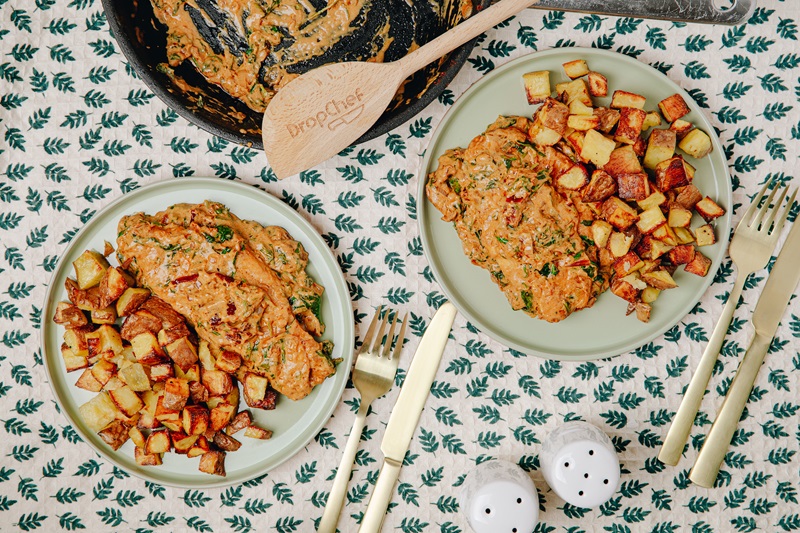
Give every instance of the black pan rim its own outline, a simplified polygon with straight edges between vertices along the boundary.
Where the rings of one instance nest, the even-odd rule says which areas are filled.
[[[163,102],[180,116],[192,124],[211,134],[228,141],[255,149],[264,150],[261,138],[237,133],[221,127],[205,117],[189,110],[181,99],[168,90],[156,77],[138,53],[119,19],[116,4],[117,0],[101,0],[111,33],[139,79]],[[403,124],[424,110],[434,99],[438,98],[458,73],[466,62],[479,37],[470,41],[454,50],[440,76],[421,97],[400,111],[385,118],[384,116],[353,144],[359,144],[381,136]],[[491,0],[480,0],[480,9],[487,7]]]

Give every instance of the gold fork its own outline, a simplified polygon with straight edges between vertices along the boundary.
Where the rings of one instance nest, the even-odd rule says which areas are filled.
[[[359,408],[329,495],[324,512],[317,529],[318,533],[335,533],[340,513],[343,506],[352,469],[369,407],[373,401],[390,390],[394,381],[404,340],[408,316],[404,316],[393,351],[392,347],[395,328],[397,324],[399,313],[395,313],[388,332],[384,338],[384,332],[390,316],[389,310],[385,313],[377,332],[375,332],[383,306],[379,306],[373,319],[365,335],[363,343],[358,353],[351,379],[361,397]]]
[[[729,255],[737,270],[737,274],[729,296],[697,368],[693,376],[659,453],[658,460],[669,465],[677,465],[689,435],[729,326],[745,283],[750,274],[765,267],[771,256],[793,203],[797,190],[793,193],[779,218],[776,219],[788,189],[776,183],[763,205],[759,205],[769,187],[773,184],[773,180],[769,180],[757,195],[737,226],[729,246]],[[772,201],[780,188],[782,191],[777,201]]]

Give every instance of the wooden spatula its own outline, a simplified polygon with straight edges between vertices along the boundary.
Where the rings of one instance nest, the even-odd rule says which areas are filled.
[[[277,92],[265,111],[262,129],[264,145],[269,164],[277,177],[281,179],[307,169],[332,157],[357,139],[373,125],[387,107],[403,81],[411,74],[536,2],[538,0],[503,0],[473,16],[398,61],[388,63],[346,62],[327,65],[310,71],[293,80]]]

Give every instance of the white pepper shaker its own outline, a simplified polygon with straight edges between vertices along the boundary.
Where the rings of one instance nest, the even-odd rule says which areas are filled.
[[[617,490],[620,476],[620,463],[612,442],[604,432],[592,424],[580,421],[571,421],[560,426],[548,436],[544,443],[539,457],[543,476],[555,493],[566,502],[580,508],[595,508],[609,500]]]
[[[535,485],[526,472],[516,464],[502,460],[489,460],[478,465],[469,474],[462,488],[459,500],[460,508],[466,515],[474,533],[532,533],[538,521],[539,500]]]

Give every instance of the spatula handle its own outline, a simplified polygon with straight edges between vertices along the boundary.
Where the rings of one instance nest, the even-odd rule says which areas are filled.
[[[404,72],[406,77],[441,57],[526,8],[536,3],[539,0],[502,0],[474,15],[396,62]]]

